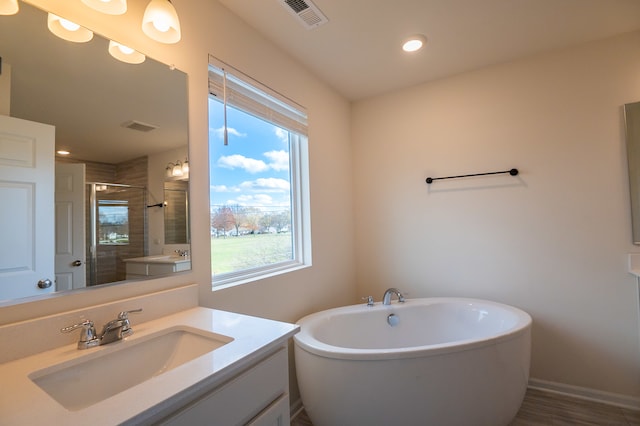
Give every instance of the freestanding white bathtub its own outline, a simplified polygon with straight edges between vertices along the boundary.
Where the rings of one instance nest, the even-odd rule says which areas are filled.
[[[314,426],[430,425],[493,426],[507,425],[516,415],[525,395],[529,373],[531,316],[517,308],[489,301],[460,298],[426,298],[369,307],[363,304],[330,309],[307,316],[300,320],[301,331],[294,336],[296,371],[303,404]]]

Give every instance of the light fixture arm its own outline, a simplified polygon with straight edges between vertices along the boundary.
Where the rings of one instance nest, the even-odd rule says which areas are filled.
[[[89,7],[97,11],[105,14],[114,15],[120,15],[124,14],[127,10],[127,4],[126,0],[82,0],[83,3]]]

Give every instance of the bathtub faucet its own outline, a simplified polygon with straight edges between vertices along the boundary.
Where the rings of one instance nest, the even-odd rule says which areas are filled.
[[[385,291],[383,298],[382,304],[385,305],[390,305],[391,303],[391,298],[394,293],[397,296],[398,302],[403,303],[405,302],[405,298],[399,290],[395,288],[390,288]]]

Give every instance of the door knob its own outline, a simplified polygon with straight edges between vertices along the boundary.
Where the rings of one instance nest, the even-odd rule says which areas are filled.
[[[45,289],[51,287],[52,283],[53,282],[49,279],[41,279],[43,280],[39,280],[37,284],[38,288],[43,289]]]
[[[75,267],[83,266],[82,265],[82,261],[80,260],[75,260],[71,265]]]

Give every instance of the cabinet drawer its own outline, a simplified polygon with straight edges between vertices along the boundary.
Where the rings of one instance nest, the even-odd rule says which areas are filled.
[[[283,395],[269,407],[262,412],[248,423],[247,426],[285,426],[290,424],[289,398],[287,394]]]
[[[148,275],[147,266],[146,264],[127,262],[126,265],[126,272],[127,274],[138,275],[144,275],[144,276]]]
[[[191,262],[189,261],[187,262],[177,262],[174,267],[174,272],[179,272],[184,271],[191,270]]]
[[[170,273],[174,272],[174,264],[148,264],[148,275],[161,275]]]
[[[263,411],[284,395],[288,402],[288,369],[286,349],[282,349],[277,352],[224,385],[212,391],[193,403],[173,414],[161,424],[186,426],[205,425],[219,425],[224,426],[243,425],[255,418]]]

